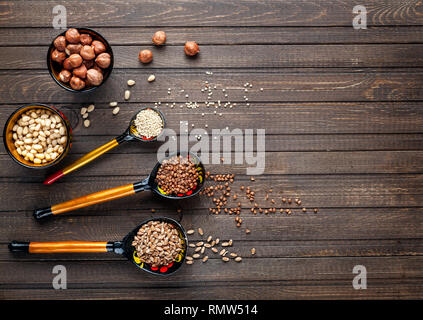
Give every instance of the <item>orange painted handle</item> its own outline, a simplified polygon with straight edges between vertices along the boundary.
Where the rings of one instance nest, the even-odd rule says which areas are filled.
[[[108,242],[97,242],[75,241],[65,241],[61,242],[30,242],[28,252],[31,253],[87,253],[104,252],[108,252],[107,245],[108,247]]]
[[[121,186],[111,189],[105,190],[68,201],[60,204],[54,205],[51,208],[51,214],[55,215],[74,210],[99,203],[101,203],[131,195],[135,193],[134,187],[133,183],[128,185]]]
[[[119,144],[117,139],[113,139],[113,140],[83,156],[72,164],[57,172],[48,177],[44,182],[44,184],[51,184],[55,181],[59,179],[59,178],[72,172],[92,161],[101,155],[114,148]]]

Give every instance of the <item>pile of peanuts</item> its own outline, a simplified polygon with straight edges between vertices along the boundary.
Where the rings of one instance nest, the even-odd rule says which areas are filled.
[[[38,164],[44,164],[53,161],[57,158],[64,152],[67,141],[67,130],[61,118],[56,114],[48,110],[39,108],[41,109],[32,109],[22,114],[14,126],[12,135],[17,153],[22,156],[26,160]]]

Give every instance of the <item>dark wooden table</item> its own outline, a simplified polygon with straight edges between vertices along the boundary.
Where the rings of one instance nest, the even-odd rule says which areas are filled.
[[[41,184],[46,175],[55,170],[30,170],[13,163],[2,144],[0,148],[0,299],[98,299],[186,299],[423,298],[423,5],[421,1],[377,0],[356,1],[316,0],[261,1],[107,1],[67,1],[68,25],[94,28],[109,40],[115,54],[115,67],[111,77],[103,87],[91,94],[73,94],[61,89],[49,76],[45,62],[48,45],[59,32],[51,27],[56,1],[0,1],[0,122],[2,127],[10,114],[20,105],[36,102],[57,106],[68,115],[93,102],[97,108],[90,116],[91,126],[75,125],[72,151],[58,169],[124,131],[130,118],[139,107],[161,101],[160,109],[166,114],[170,128],[178,129],[180,120],[187,120],[198,128],[255,128],[266,128],[266,171],[251,182],[245,172],[247,165],[209,165],[211,173],[235,173],[234,191],[242,185],[251,185],[261,206],[266,206],[265,191],[272,188],[279,210],[281,197],[300,197],[308,211],[304,213],[295,205],[292,214],[252,215],[249,202],[241,195],[243,226],[236,229],[233,215],[209,215],[210,200],[204,196],[184,202],[182,223],[186,229],[201,227],[209,234],[234,241],[232,250],[244,256],[242,263],[224,263],[212,253],[208,262],[185,266],[171,278],[158,278],[139,271],[123,258],[111,254],[11,255],[6,247],[10,240],[54,241],[59,240],[118,240],[156,209],[158,214],[178,218],[175,204],[161,201],[147,193],[87,208],[41,224],[33,219],[32,210],[106,188],[134,182],[148,174],[156,160],[156,146],[128,144],[115,149],[95,162],[48,187]],[[205,101],[200,89],[205,80],[228,88],[236,108],[221,110],[222,116],[215,115],[203,106],[197,109],[178,108],[189,92],[191,101]],[[354,30],[352,8],[357,4],[367,6],[368,30]],[[52,268],[60,264],[67,268],[68,290],[54,290]],[[355,290],[352,285],[354,265],[364,265],[367,270],[367,290]],[[195,40],[200,44],[201,54],[195,59],[188,59],[182,51],[185,40]],[[151,47],[151,35],[160,28],[168,34],[167,46],[159,49]],[[154,62],[143,67],[136,59],[140,48],[153,48]],[[136,80],[130,101],[124,102],[123,95],[128,78]],[[250,108],[245,105],[242,88],[246,81],[254,84],[248,93]],[[118,101],[122,110],[116,117],[112,115],[109,101]],[[156,74],[156,82],[145,81],[149,74]],[[253,246],[258,251],[254,257],[248,253]],[[172,110],[166,103],[178,102]],[[252,234],[244,234],[248,226]]]

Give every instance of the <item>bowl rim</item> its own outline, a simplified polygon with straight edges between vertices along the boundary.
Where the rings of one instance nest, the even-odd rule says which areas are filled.
[[[98,32],[92,29],[83,27],[79,28],[70,26],[69,28],[54,37],[47,51],[47,64],[48,70],[50,75],[59,86],[71,92],[80,93],[90,92],[102,86],[107,80],[112,72],[114,65],[114,56],[113,51],[111,46],[105,37],[104,37]],[[77,90],[68,87],[55,77],[52,68],[51,57],[51,53],[54,48],[54,41],[57,37],[65,35],[66,31],[71,28],[75,28],[79,31],[88,31],[93,33],[103,39],[107,48],[107,52],[110,51],[111,61],[110,66],[106,69],[110,69],[110,71],[107,75],[103,80],[101,84],[97,86],[93,86],[87,89]]]
[[[3,131],[3,143],[7,152],[12,159],[17,163],[27,168],[34,169],[45,169],[53,166],[59,163],[66,155],[71,146],[72,129],[66,117],[62,113],[59,109],[55,108],[55,107],[44,104],[38,103],[32,104],[26,104],[20,107],[13,112],[8,118],[5,124]],[[10,122],[16,113],[23,109],[29,107],[34,107],[34,109],[38,107],[43,107],[48,109],[56,114],[60,117],[64,124],[66,128],[67,132],[67,142],[63,153],[57,158],[53,161],[45,165],[39,166],[31,166],[21,162],[13,155],[7,144],[6,138],[7,136],[7,128]]]

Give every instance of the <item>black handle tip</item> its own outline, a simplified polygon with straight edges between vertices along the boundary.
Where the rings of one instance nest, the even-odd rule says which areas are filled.
[[[11,252],[28,252],[29,248],[29,242],[25,242],[13,241],[10,243],[9,243],[8,247]]]
[[[49,217],[51,217],[53,214],[50,206],[49,208],[39,209],[35,209],[33,215],[35,219],[39,220]]]

